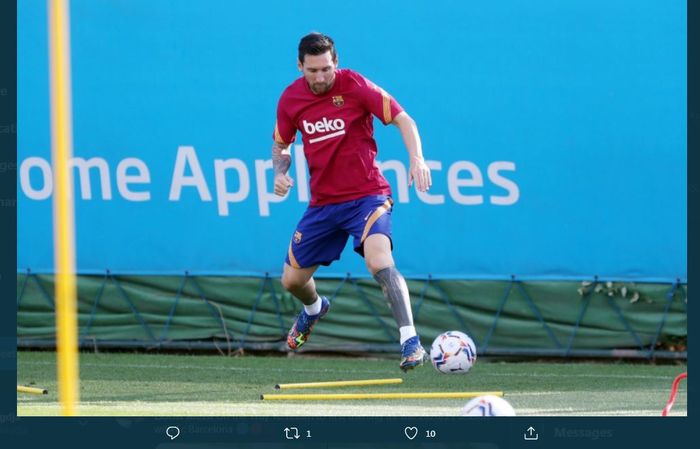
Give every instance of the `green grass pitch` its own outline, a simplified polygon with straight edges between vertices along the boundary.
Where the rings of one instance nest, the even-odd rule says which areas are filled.
[[[298,416],[299,402],[262,402],[259,395],[281,393],[273,385],[283,383],[401,377],[405,382],[395,385],[295,390],[284,390],[283,393],[318,393],[468,391],[503,391],[518,415],[559,416],[659,416],[668,399],[674,377],[687,370],[686,364],[664,365],[606,362],[582,363],[523,362],[519,363],[479,361],[467,375],[442,375],[428,364],[412,372],[402,373],[398,368],[398,359],[352,358],[301,355],[292,357],[189,355],[114,353],[82,353],[80,357],[81,401],[80,414],[87,416]],[[467,399],[417,400],[393,400],[310,401],[303,404],[304,416],[458,416]],[[17,415],[22,416],[60,415],[57,393],[55,353],[19,351],[17,355],[17,384],[42,386],[50,391],[48,395],[17,394]],[[683,380],[671,415],[687,415],[687,385]]]

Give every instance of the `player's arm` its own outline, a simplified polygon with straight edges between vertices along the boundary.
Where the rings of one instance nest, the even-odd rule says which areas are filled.
[[[293,122],[285,112],[284,101],[284,93],[278,104],[277,111],[277,119],[273,134],[272,158],[274,174],[274,193],[279,196],[285,196],[293,185],[294,181],[287,174],[291,164],[291,155],[290,148],[295,139],[296,129]]]
[[[405,145],[408,151],[410,163],[409,176],[409,187],[415,179],[417,189],[422,192],[427,191],[432,184],[430,169],[425,162],[423,157],[421,141],[415,121],[404,111],[402,111],[394,117],[391,123],[398,127]]]
[[[409,186],[415,181],[417,189],[422,192],[428,190],[432,183],[430,171],[423,158],[421,142],[416,123],[388,93],[372,82],[355,72],[349,72],[355,84],[356,88],[355,92],[359,95],[365,106],[371,113],[382,121],[385,125],[392,124],[398,127],[405,145],[409,153],[410,165],[409,178],[408,182]]]
[[[291,144],[286,144],[275,141],[272,147],[272,158],[274,174],[274,193],[279,196],[285,196],[294,183],[293,179],[286,174],[290,168],[291,162],[291,155],[290,150]]]

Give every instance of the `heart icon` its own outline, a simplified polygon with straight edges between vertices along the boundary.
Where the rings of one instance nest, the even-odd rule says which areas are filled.
[[[404,431],[406,436],[409,440],[413,440],[417,435],[418,431],[417,427],[405,427]]]

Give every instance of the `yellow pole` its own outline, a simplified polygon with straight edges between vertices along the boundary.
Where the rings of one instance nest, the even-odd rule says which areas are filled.
[[[374,385],[395,384],[402,383],[402,378],[388,378],[386,379],[370,379],[362,380],[340,381],[316,382],[299,383],[279,384],[275,385],[275,389],[290,389],[313,388],[334,387],[357,386]]]
[[[261,400],[298,400],[302,401],[311,400],[352,400],[375,399],[441,399],[464,398],[472,398],[486,395],[490,395],[502,397],[505,394],[501,391],[488,391],[486,392],[427,392],[405,393],[365,393],[353,394],[349,393],[341,394],[287,394],[261,395]]]
[[[23,393],[36,394],[48,394],[48,390],[41,388],[30,387],[24,386],[19,386],[18,384],[17,388],[17,392]]]
[[[48,0],[51,113],[52,155],[54,178],[53,214],[54,220],[54,254],[56,285],[55,291],[56,299],[57,363],[59,397],[63,415],[72,416],[78,414],[76,409],[79,399],[76,304],[76,283],[75,276],[73,186],[72,174],[68,167],[68,162],[72,155],[72,116],[71,93],[69,8],[68,0]]]

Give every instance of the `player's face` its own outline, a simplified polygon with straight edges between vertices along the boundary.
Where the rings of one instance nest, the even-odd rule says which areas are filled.
[[[306,81],[314,94],[319,95],[323,94],[329,91],[333,85],[335,78],[335,72],[337,68],[337,58],[334,62],[330,51],[320,55],[305,55],[303,64],[298,62],[298,68],[303,74]]]

